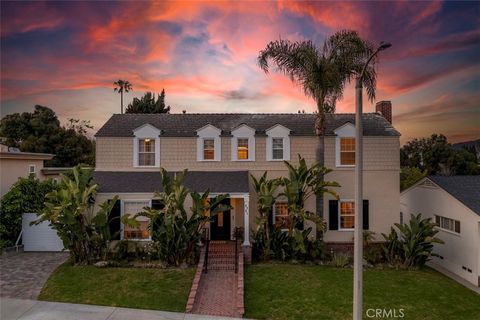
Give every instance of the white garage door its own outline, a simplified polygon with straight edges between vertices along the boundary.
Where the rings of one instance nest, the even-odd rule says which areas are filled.
[[[63,244],[61,240],[58,236],[55,230],[50,227],[48,222],[43,222],[37,225],[30,225],[31,222],[37,220],[37,215],[33,213],[24,213],[22,221],[22,228],[23,232],[22,236],[22,240],[24,247],[24,251],[62,251],[63,247]]]

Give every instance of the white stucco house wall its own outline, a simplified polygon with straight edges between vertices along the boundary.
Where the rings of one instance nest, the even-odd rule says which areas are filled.
[[[437,225],[439,232],[436,236],[444,241],[444,244],[436,244],[433,251],[440,256],[432,259],[431,264],[440,266],[461,277],[476,286],[480,286],[480,175],[474,176],[432,176],[424,178],[414,185],[401,193],[400,200],[401,215],[406,223],[411,214],[421,213],[423,217],[430,217]]]

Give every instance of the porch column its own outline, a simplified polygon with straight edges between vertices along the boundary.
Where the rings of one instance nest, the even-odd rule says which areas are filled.
[[[245,195],[243,196],[244,204],[244,240],[243,245],[244,247],[248,246],[249,248],[250,244],[249,237],[250,233],[250,229],[249,222],[250,224],[249,211],[249,195]]]

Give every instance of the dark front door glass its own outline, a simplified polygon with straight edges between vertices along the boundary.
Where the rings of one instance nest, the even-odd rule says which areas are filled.
[[[210,225],[211,231],[211,240],[230,240],[230,230],[231,225],[230,218],[230,210],[221,212],[216,215],[212,217]],[[221,203],[226,205],[230,205],[230,199],[228,198],[222,201]]]

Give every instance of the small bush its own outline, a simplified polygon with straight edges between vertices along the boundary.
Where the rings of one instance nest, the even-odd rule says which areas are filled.
[[[382,250],[380,247],[376,246],[369,246],[371,247],[366,247],[364,250],[364,258],[369,264],[374,265],[378,264],[382,262],[383,262]]]
[[[334,254],[332,259],[330,264],[338,268],[344,268],[350,265],[351,261],[351,257],[343,253],[338,253]]]

